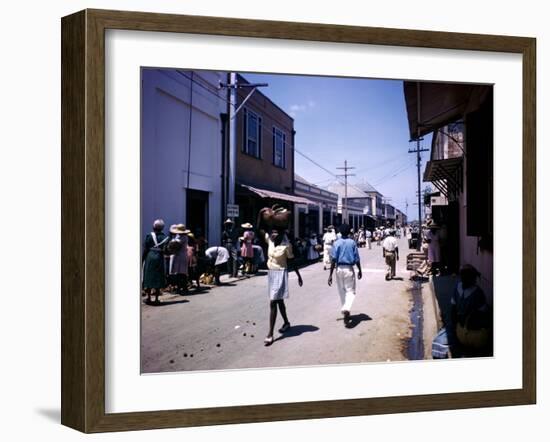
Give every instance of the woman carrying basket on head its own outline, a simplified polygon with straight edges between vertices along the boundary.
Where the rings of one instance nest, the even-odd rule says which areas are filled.
[[[267,250],[268,284],[268,294],[270,302],[270,309],[269,328],[268,333],[264,341],[264,345],[268,346],[273,343],[273,336],[275,324],[277,317],[277,310],[279,310],[283,319],[283,325],[279,330],[280,333],[285,333],[290,327],[290,323],[288,319],[284,300],[289,297],[289,290],[288,273],[290,268],[295,271],[298,278],[298,283],[300,287],[304,284],[298,269],[294,267],[292,261],[294,257],[292,246],[285,232],[290,212],[285,209],[280,209],[274,213],[272,208],[260,211],[260,216],[265,215],[265,211],[270,210],[274,216],[264,218],[264,224],[267,224],[269,233],[263,235],[268,245]]]

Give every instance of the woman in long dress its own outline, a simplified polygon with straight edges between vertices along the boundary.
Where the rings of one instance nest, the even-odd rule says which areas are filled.
[[[307,257],[308,261],[316,261],[318,260],[320,256],[318,250],[317,252],[316,247],[318,244],[317,237],[315,233],[312,233],[308,241],[308,253]]]
[[[292,266],[292,262],[294,257],[291,244],[286,235],[283,229],[274,228],[270,234],[266,233],[265,238],[268,244],[268,259],[267,263],[268,271],[268,293],[270,301],[270,310],[269,331],[264,341],[264,345],[268,346],[273,343],[273,338],[274,328],[277,316],[277,310],[279,310],[283,319],[283,325],[279,330],[280,334],[286,332],[290,327],[290,323],[288,319],[284,299],[289,298],[288,275],[289,268],[291,265],[298,278],[299,287],[303,285],[303,280],[297,268]]]
[[[188,242],[187,234],[191,232],[185,228],[185,224],[178,224],[170,227],[170,231],[172,238],[168,244],[167,249],[171,252],[170,256],[169,271],[170,275],[173,275],[177,290],[178,295],[188,295],[188,252],[187,248]]]
[[[248,274],[252,273],[252,270],[254,258],[253,242],[254,238],[254,233],[252,224],[248,223],[240,225],[244,230],[242,243],[241,250],[241,256],[244,262],[243,267],[243,274]]]
[[[146,303],[151,303],[151,297],[154,292],[155,298],[154,304],[158,306],[161,291],[166,285],[166,281],[164,261],[164,249],[169,238],[163,231],[165,225],[163,220],[158,219],[153,222],[153,231],[147,234],[144,241],[142,257],[143,269],[143,288],[147,296]]]

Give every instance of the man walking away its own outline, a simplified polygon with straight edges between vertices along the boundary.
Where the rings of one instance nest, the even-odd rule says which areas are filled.
[[[334,268],[336,268],[336,280],[341,303],[341,311],[344,317],[344,323],[347,327],[349,323],[350,312],[356,293],[356,280],[354,268],[356,264],[358,271],[357,278],[362,279],[362,273],[359,255],[357,246],[354,240],[349,238],[350,228],[349,224],[342,224],[340,227],[341,238],[334,243],[331,253],[332,261],[327,285],[332,286]]]
[[[396,261],[399,260],[399,252],[396,238],[395,237],[395,230],[389,230],[389,236],[386,237],[383,242],[383,256],[388,267],[387,273],[385,279],[390,280],[394,278],[396,273]]]

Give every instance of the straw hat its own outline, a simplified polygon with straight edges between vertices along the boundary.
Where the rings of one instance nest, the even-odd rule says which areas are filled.
[[[190,230],[187,230],[185,225],[183,224],[177,224],[175,225],[171,225],[170,229],[170,233],[175,234],[186,234],[190,233]]]
[[[229,218],[225,220],[224,224],[234,224],[234,221]]]
[[[245,223],[240,226],[243,228],[248,229],[252,229],[253,227],[253,225],[249,223]]]

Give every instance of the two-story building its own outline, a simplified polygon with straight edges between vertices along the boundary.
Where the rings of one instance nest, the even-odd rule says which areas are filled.
[[[239,207],[239,217],[237,221],[241,223],[249,222],[255,225],[259,211],[264,207],[270,207],[275,204],[294,210],[293,203],[310,204],[310,200],[294,194],[294,150],[295,134],[293,118],[284,111],[259,90],[256,90],[246,102],[237,115],[237,131],[236,203]],[[239,88],[237,92],[237,107],[241,105],[250,92],[250,88]],[[248,84],[247,80],[241,75],[237,75],[238,84]]]
[[[372,210],[372,198],[357,185],[353,184],[348,184],[346,192],[346,186],[338,180],[326,186],[328,190],[337,194],[339,198],[339,212],[342,218],[342,222],[348,222],[353,229],[357,229],[362,226],[372,229],[374,227],[375,221]],[[347,213],[347,221],[345,218]]]
[[[370,213],[374,220],[374,225],[371,227],[381,226],[385,225],[385,205],[384,196],[375,188],[371,184],[365,180],[362,181],[353,185],[366,194],[370,198],[371,204],[371,208]]]
[[[219,81],[225,80],[225,73],[210,71],[194,71],[173,69],[142,68],[141,106],[141,237],[151,231],[153,219],[163,218],[167,226],[177,223],[184,223],[197,235],[204,235],[210,243],[216,244],[220,243],[220,227],[222,223],[222,164],[223,126],[222,117],[227,109],[226,93],[218,88]]]

